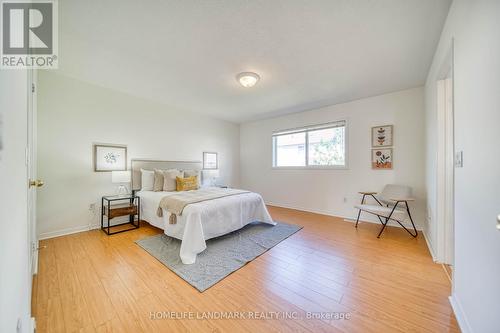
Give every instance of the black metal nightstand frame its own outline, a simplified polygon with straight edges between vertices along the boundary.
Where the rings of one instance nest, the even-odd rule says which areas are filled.
[[[140,228],[140,197],[131,194],[126,196],[103,196],[101,200],[101,229],[108,235],[112,235]],[[137,201],[136,208],[137,206],[137,212],[133,214],[126,214],[120,215],[110,218],[109,219],[110,213],[113,208],[111,204],[112,202],[121,201],[128,200],[130,205],[134,205],[134,202]],[[110,221],[114,218],[129,215],[129,220],[130,221],[114,225],[110,225]],[[130,224],[134,227],[113,232],[110,231],[111,229],[126,224]],[[104,225],[104,215],[107,219],[107,226]],[[135,215],[137,215],[137,222],[135,219]],[[105,207],[105,200],[108,203]]]

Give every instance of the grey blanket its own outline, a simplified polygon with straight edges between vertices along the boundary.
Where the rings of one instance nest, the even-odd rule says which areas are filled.
[[[163,209],[167,210],[171,214],[169,220],[169,224],[176,224],[176,216],[181,216],[184,209],[187,205],[191,204],[215,199],[230,196],[249,193],[249,191],[234,189],[212,187],[196,190],[179,192],[175,194],[166,196],[161,199],[157,212],[158,217],[163,217]]]

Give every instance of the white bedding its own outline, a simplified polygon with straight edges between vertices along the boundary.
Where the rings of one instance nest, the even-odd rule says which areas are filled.
[[[168,224],[170,214],[164,210],[161,218],[156,215],[160,200],[165,196],[177,192],[164,192],[140,191],[136,193],[141,199],[141,218],[153,225],[164,230],[166,235],[182,240],[180,252],[180,258],[184,264],[195,264],[197,254],[205,250],[206,246],[205,240],[220,236],[239,229],[248,224],[257,221],[275,225],[260,195],[252,192],[220,198],[188,205],[184,210],[181,216],[177,216],[177,224]]]

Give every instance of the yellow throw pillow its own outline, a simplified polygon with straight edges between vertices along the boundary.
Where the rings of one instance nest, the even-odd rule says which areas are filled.
[[[198,189],[198,181],[197,176],[192,176],[186,178],[176,177],[176,190],[179,191],[185,191],[194,190]]]

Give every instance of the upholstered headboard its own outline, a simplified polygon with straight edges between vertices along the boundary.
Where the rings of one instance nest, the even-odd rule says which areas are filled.
[[[141,184],[141,169],[149,170],[160,169],[164,170],[168,169],[191,170],[202,170],[202,161],[163,161],[159,160],[137,159],[131,159],[132,186],[132,190],[140,190],[142,185]]]

